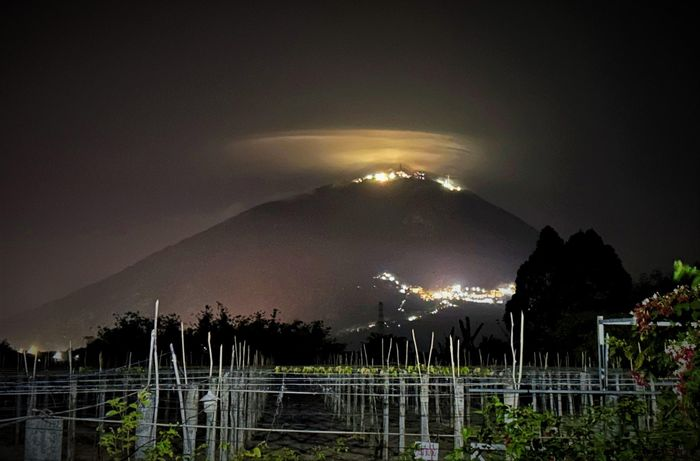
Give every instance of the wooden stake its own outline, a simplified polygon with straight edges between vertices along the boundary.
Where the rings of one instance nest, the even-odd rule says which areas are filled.
[[[177,359],[172,342],[170,344],[171,358],[176,380],[177,390],[180,407],[183,435],[183,454],[191,456],[193,452],[191,442],[189,438],[189,432],[187,428],[187,421],[183,395],[177,363]]]
[[[213,372],[213,359],[211,343],[211,333],[209,330],[207,333],[207,339],[209,358],[209,374],[208,379],[211,380]]]
[[[187,386],[188,380],[186,362],[186,354],[184,334],[184,326],[183,322],[180,322],[181,341],[182,355],[182,360],[183,372],[184,382]]]

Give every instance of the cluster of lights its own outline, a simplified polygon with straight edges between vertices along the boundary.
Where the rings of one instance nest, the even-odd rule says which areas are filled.
[[[437,301],[437,306],[433,314],[442,309],[456,306],[455,302],[466,302],[490,304],[502,304],[515,293],[515,285],[512,283],[506,284],[494,289],[487,289],[475,286],[467,287],[457,284],[447,287],[430,290],[417,285],[411,285],[401,282],[394,274],[387,272],[383,272],[374,278],[389,282],[401,293],[407,295],[415,295],[424,301],[432,302]]]
[[[494,289],[487,289],[476,286],[467,287],[457,284],[433,290],[429,290],[417,285],[402,283],[397,276],[389,272],[383,272],[373,278],[387,282],[405,297],[397,308],[398,312],[406,313],[404,306],[408,296],[414,295],[424,301],[434,303],[428,311],[413,313],[405,318],[409,323],[420,319],[425,315],[434,315],[444,310],[458,307],[458,303],[465,302],[488,304],[502,304],[515,293],[515,283],[504,284]],[[364,327],[353,327],[347,331],[360,332]],[[366,328],[372,329],[376,327],[376,322],[367,323]]]
[[[380,182],[381,183],[391,181],[398,179],[408,179],[412,178],[424,180],[425,178],[425,174],[421,172],[410,174],[402,170],[394,171],[392,170],[388,172],[379,172],[367,175],[363,177],[354,179],[353,182],[356,183],[360,183],[368,181]]]
[[[445,188],[451,191],[455,191],[459,192],[463,189],[455,183],[454,182],[448,175],[446,178],[439,178],[435,180]]]
[[[396,171],[391,170],[387,172],[379,172],[367,175],[353,180],[354,183],[373,182],[383,183],[393,181],[399,179],[411,179],[426,180],[426,174],[421,171],[411,173],[401,170]],[[441,186],[451,191],[461,191],[462,187],[458,185],[448,176],[447,177],[435,179],[435,182],[439,183]]]

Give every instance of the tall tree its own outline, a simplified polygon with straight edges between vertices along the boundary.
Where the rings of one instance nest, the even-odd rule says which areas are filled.
[[[596,315],[612,315],[627,312],[631,304],[631,279],[613,248],[605,243],[594,230],[581,231],[573,235],[565,243],[551,227],[547,226],[541,232],[535,251],[519,269],[516,279],[516,293],[506,306],[505,319],[509,325],[511,311],[517,323],[521,311],[525,312],[525,326],[526,346],[529,351],[570,351],[593,350],[594,344]]]
[[[546,343],[545,337],[552,335],[547,320],[556,309],[556,300],[554,286],[556,274],[560,266],[564,245],[564,241],[552,227],[547,226],[541,231],[534,251],[518,270],[516,278],[516,292],[506,305],[504,320],[509,327],[510,323],[510,316],[511,312],[515,321],[519,321],[521,311],[525,312],[526,323],[525,327],[528,348],[538,349]],[[514,331],[518,334],[519,328]]]

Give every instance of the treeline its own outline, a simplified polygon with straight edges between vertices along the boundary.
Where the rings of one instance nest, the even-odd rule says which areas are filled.
[[[298,320],[283,322],[278,317],[278,311],[274,309],[270,316],[261,311],[251,315],[232,315],[224,305],[217,303],[216,310],[207,304],[197,316],[195,323],[184,328],[184,338],[187,363],[193,365],[209,365],[209,341],[211,345],[214,363],[218,363],[220,346],[223,351],[225,363],[229,363],[234,343],[244,343],[274,364],[305,364],[323,362],[329,357],[342,351],[344,347],[332,338],[329,327],[325,326],[322,321],[305,322]],[[138,312],[116,314],[113,326],[99,328],[97,337],[89,342],[85,350],[88,362],[94,367],[101,353],[103,367],[108,368],[146,360],[148,356],[153,319]],[[158,324],[158,343],[160,352],[170,354],[168,346],[172,343],[179,357],[181,353],[181,320],[177,314],[159,315]]]

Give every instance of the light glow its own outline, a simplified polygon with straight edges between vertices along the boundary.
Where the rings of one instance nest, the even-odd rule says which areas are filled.
[[[427,289],[418,285],[412,285],[400,282],[398,278],[395,274],[388,272],[384,272],[374,277],[376,279],[389,282],[396,287],[399,292],[407,296],[412,294],[427,302],[438,301],[438,308],[430,313],[435,314],[439,309],[449,307],[455,307],[454,302],[467,302],[487,304],[501,304],[515,294],[515,283],[509,283],[503,284],[496,288],[492,289],[486,289],[478,286],[464,287],[460,284],[454,284],[447,287],[432,289]]]
[[[425,180],[425,173],[419,171],[414,173],[409,173],[402,170],[390,170],[386,172],[382,171],[365,175],[364,177],[353,179],[352,182],[357,183],[368,182],[368,181],[372,182],[384,183],[397,180],[398,179],[412,179]]]
[[[426,180],[426,175],[424,172],[420,171],[409,173],[401,169],[397,170],[382,171],[365,175],[365,176],[351,180],[353,183],[374,182],[381,183],[385,183],[397,180],[398,179],[409,179]],[[444,177],[439,177],[435,179],[430,179],[439,184],[444,188],[450,191],[459,192],[464,189],[448,176]]]
[[[458,192],[462,190],[461,186],[457,185],[448,175],[446,178],[438,178],[435,180],[445,188],[451,191],[455,191]]]

